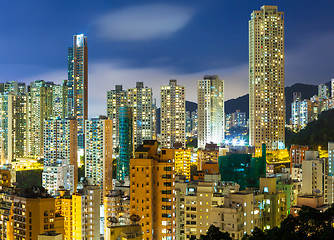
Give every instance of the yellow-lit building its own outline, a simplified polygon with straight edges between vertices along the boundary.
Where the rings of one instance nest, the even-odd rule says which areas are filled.
[[[13,203],[13,195],[7,192],[1,190],[0,195],[0,240],[13,239]]]
[[[154,140],[146,140],[143,145],[139,146],[135,152],[135,158],[130,159],[130,208],[131,215],[137,215],[143,232],[143,239],[147,240],[156,239],[175,239],[175,170],[174,149],[163,149],[158,153],[158,143]]]
[[[69,191],[67,190],[68,191],[62,190],[64,191],[58,191],[60,192],[60,196],[55,199],[55,210],[56,214],[58,214],[64,217],[64,240],[71,240],[73,235],[72,224],[73,219],[72,215],[73,211],[72,204],[72,198]]]
[[[255,146],[255,156],[261,155],[261,148],[263,143],[265,143],[268,151],[272,150],[283,149],[285,144],[285,119],[284,66],[284,13],[278,11],[277,6],[270,6],[264,5],[260,10],[256,10],[252,12],[249,22],[249,116],[249,145]]]
[[[108,240],[112,239],[110,233],[110,229],[116,230],[116,227],[121,225],[122,226],[129,225],[131,224],[130,217],[130,197],[127,193],[120,189],[116,189],[118,190],[111,190],[104,198],[104,208],[105,230],[105,239]]]
[[[191,154],[191,149],[175,149],[175,173],[178,175],[182,175],[186,176],[187,179],[190,180],[190,174],[191,158],[192,152]]]
[[[206,145],[205,149],[199,149],[198,152],[198,169],[199,171],[202,170],[202,165],[207,162],[214,162],[218,163],[219,151],[219,149],[216,144],[206,144]]]
[[[50,231],[54,231],[58,233],[64,234],[64,217],[55,214],[55,199],[46,193],[46,189],[37,187],[33,187],[18,196],[15,195],[13,198],[13,217],[12,219],[13,235],[7,239],[17,239],[32,240],[37,239],[39,234]]]
[[[105,236],[105,239],[116,240],[142,240],[142,233],[141,226],[139,225],[120,225],[116,226],[111,226],[107,227],[107,234],[109,234]]]
[[[72,195],[72,218],[73,240],[91,239],[92,240],[100,240],[100,187],[98,186],[86,185],[76,193]]]
[[[4,169],[0,169],[0,185],[2,189],[5,188],[7,188],[11,186],[11,171],[9,170]]]

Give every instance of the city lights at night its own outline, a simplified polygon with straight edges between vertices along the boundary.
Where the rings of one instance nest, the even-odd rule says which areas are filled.
[[[150,1],[46,1],[31,1],[3,2],[1,10],[0,107],[0,240],[211,240],[334,239],[334,26],[334,1],[246,1]]]

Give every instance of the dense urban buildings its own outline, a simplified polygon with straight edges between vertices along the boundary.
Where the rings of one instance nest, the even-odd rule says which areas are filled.
[[[265,143],[268,150],[284,149],[285,145],[285,96],[284,89],[285,85],[284,76],[284,13],[278,11],[277,6],[262,6],[260,10],[256,10],[252,12],[249,22],[249,144],[256,147],[256,154],[260,154],[262,144]]]
[[[168,86],[161,86],[161,109],[160,124],[161,128],[160,135],[161,146],[164,148],[173,148],[175,143],[180,143],[185,148],[186,129],[185,102],[185,90],[184,86],[177,85],[177,80],[170,80]]]
[[[66,190],[70,190],[71,193],[75,193],[78,180],[77,145],[77,120],[73,119],[62,119],[57,118],[44,121],[44,165],[42,185],[47,189],[52,196],[56,196],[56,192],[62,185]]]
[[[224,119],[225,115],[224,112],[224,82],[217,76],[204,76],[204,78],[198,81],[198,144],[199,148],[204,148],[206,143],[215,143],[220,145],[223,141],[224,137],[225,128]]]
[[[116,85],[114,90],[107,91],[107,116],[88,118],[88,56],[87,37],[83,34],[74,34],[73,47],[68,48],[68,78],[58,84],[50,81],[36,80],[29,83],[10,81],[0,84],[0,147],[1,151],[0,180],[0,239],[41,240],[96,240],[100,239],[113,240],[125,239],[144,240],[181,240],[204,239],[204,235],[213,229],[219,229],[235,240],[245,239],[245,235],[254,235],[267,230],[280,231],[283,220],[290,214],[288,220],[293,222],[305,205],[316,211],[326,211],[334,201],[334,144],[330,135],[322,133],[317,137],[310,137],[312,144],[294,140],[285,148],[285,127],[290,128],[296,135],[323,112],[334,108],[334,80],[313,88],[314,96],[304,99],[298,89],[292,96],[290,125],[285,123],[284,64],[284,14],[275,6],[264,6],[258,11],[253,11],[249,25],[249,120],[244,106],[236,106],[225,115],[224,102],[224,82],[216,75],[207,75],[197,82],[198,105],[185,101],[185,88],[172,79],[167,86],[152,86],[159,89],[161,98],[160,116],[151,86],[145,86],[143,82],[137,82],[135,87],[126,89],[121,85]],[[251,139],[247,144],[247,133]],[[157,135],[157,126],[161,131]]]

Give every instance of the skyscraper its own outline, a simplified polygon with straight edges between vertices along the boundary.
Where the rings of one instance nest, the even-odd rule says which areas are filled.
[[[155,138],[154,133],[154,114],[155,112],[153,107],[153,103],[152,88],[144,87],[143,82],[137,82],[135,88],[128,89],[127,96],[127,103],[129,107],[132,107],[133,123],[133,142],[134,148],[136,148],[143,143],[144,140],[150,140]]]
[[[76,190],[78,178],[77,173],[78,169],[77,158],[77,121],[74,119],[56,119],[44,120],[44,156],[43,187],[47,188],[50,194],[55,195],[55,194],[59,187],[53,179],[54,176],[58,176],[57,181],[73,194]],[[65,175],[64,172],[68,172]]]
[[[113,147],[115,148],[119,146],[119,115],[120,107],[125,107],[127,104],[127,91],[122,89],[122,85],[115,85],[115,90],[111,90],[107,92],[107,117],[113,121],[112,125],[113,125],[112,133],[113,141]]]
[[[249,144],[255,146],[257,156],[261,153],[261,148],[262,142],[266,144],[268,150],[284,149],[285,141],[285,104],[284,81],[284,13],[278,11],[277,6],[262,6],[260,10],[254,10],[249,21],[249,115]]]
[[[161,115],[160,119],[161,123],[161,146],[164,148],[173,148],[173,143],[181,143],[184,148],[185,146],[185,126],[186,122],[185,113],[185,90],[184,86],[177,85],[177,80],[170,80],[168,86],[161,86]]]
[[[135,158],[130,159],[130,215],[138,215],[139,223],[142,227],[143,234],[142,239],[150,240],[153,239],[175,239],[175,172],[174,149],[162,149],[160,154],[158,151],[158,142],[153,140],[148,140],[136,149]]]
[[[28,85],[28,155],[34,157],[43,156],[43,128],[44,120],[52,117],[53,110],[52,107],[52,82],[46,82],[43,80],[37,80]]]
[[[85,175],[93,185],[99,185],[101,189],[101,204],[103,204],[103,198],[107,191],[111,190],[112,186],[112,120],[108,120],[105,116],[100,116],[100,118],[93,118],[85,121],[85,129],[86,133],[85,140]]]
[[[26,94],[15,95],[10,92],[6,92],[4,93],[0,93],[0,142],[1,156],[0,154],[1,164],[9,163],[13,160],[18,157],[23,157],[26,155],[27,131],[27,98]]]
[[[68,113],[69,117],[75,117],[78,121],[78,145],[80,148],[84,148],[84,122],[88,117],[88,52],[87,37],[83,34],[78,34],[73,36],[73,47],[68,48],[68,109]]]
[[[224,81],[218,78],[218,76],[210,76],[206,75],[203,79],[198,81],[198,140],[200,148],[204,148],[206,143],[212,142],[218,144],[222,143],[224,136],[225,128],[224,119]]]

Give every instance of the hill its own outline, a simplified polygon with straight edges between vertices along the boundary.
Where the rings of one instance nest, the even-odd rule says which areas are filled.
[[[297,133],[292,132],[289,130],[286,131],[286,146],[289,147],[293,144],[307,145],[313,150],[317,150],[319,145],[323,149],[328,149],[328,142],[334,142],[334,109],[331,110],[323,112],[319,115],[318,120],[309,123],[304,129]]]
[[[289,87],[285,87],[286,105],[286,121],[288,124],[291,117],[291,104],[293,100],[293,92],[301,92],[303,100],[304,99],[308,99],[315,95],[317,95],[318,90],[318,86],[316,85],[312,85],[306,84],[298,83]],[[247,118],[249,117],[248,111],[249,107],[249,94],[247,94],[242,96],[235,99],[231,99],[226,101],[225,104],[225,113],[227,114],[232,113],[239,109],[242,112],[246,112]],[[329,82],[325,84],[328,86],[331,84]]]

